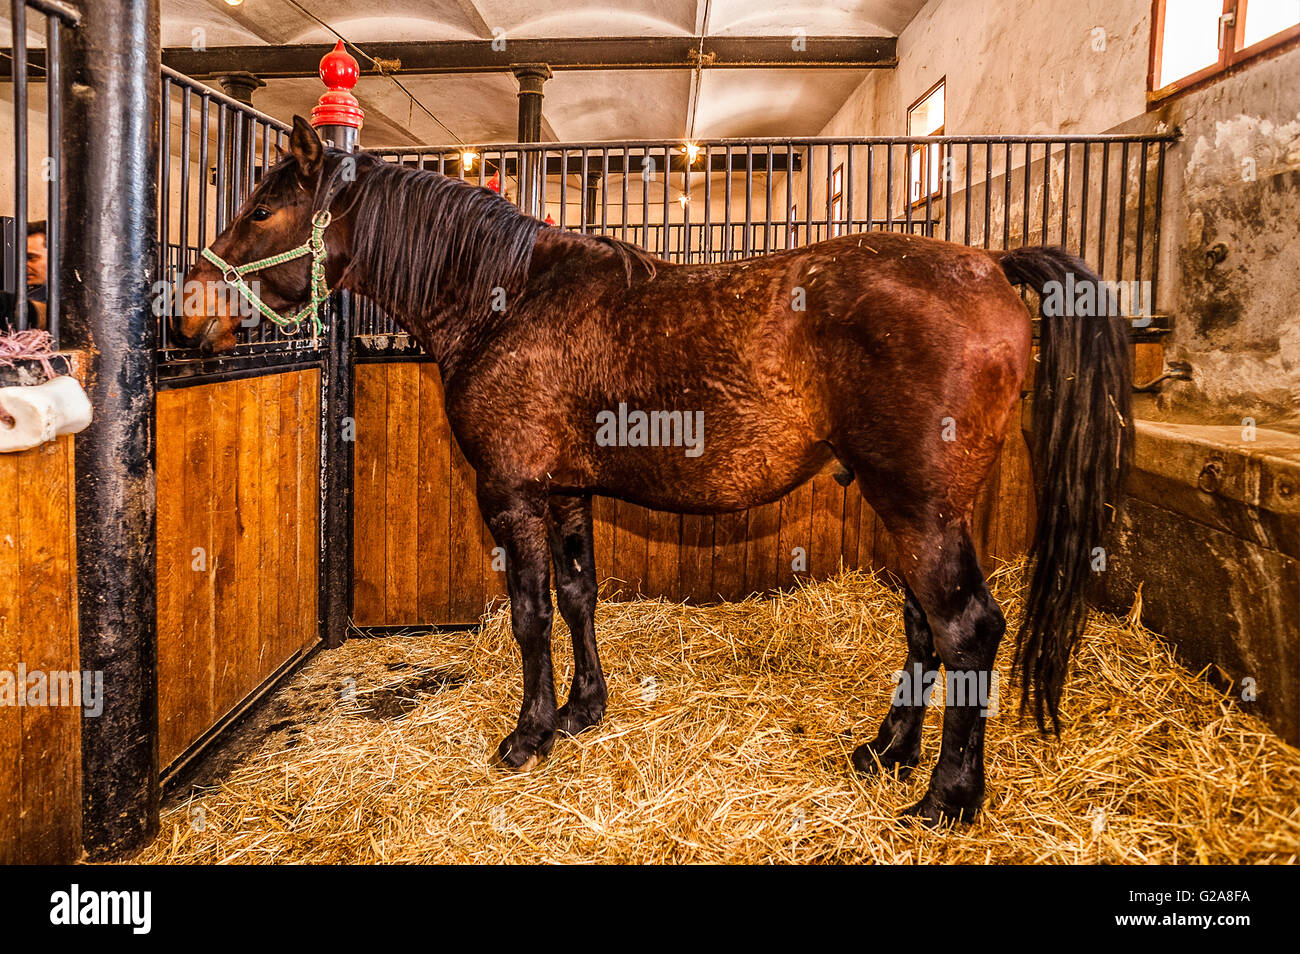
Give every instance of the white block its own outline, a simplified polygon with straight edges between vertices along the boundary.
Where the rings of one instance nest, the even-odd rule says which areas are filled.
[[[89,399],[75,377],[63,375],[37,386],[17,386],[0,388],[0,407],[15,420],[12,426],[0,419],[0,452],[14,452],[30,449],[51,440],[60,435],[73,434],[85,429],[91,423],[92,411]]]

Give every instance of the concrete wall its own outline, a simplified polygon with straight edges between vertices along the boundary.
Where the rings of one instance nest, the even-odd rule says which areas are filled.
[[[946,76],[948,134],[1153,132],[1177,126],[1185,138],[1168,153],[1159,305],[1174,316],[1174,329],[1167,342],[1167,359],[1190,361],[1194,380],[1170,384],[1149,412],[1157,417],[1227,424],[1251,417],[1261,424],[1300,426],[1300,144],[1300,48],[1251,63],[1227,77],[1148,112],[1146,102],[1151,3],[1143,0],[932,0],[899,36],[897,70],[871,72],[820,134],[826,136],[903,135],[907,107],[939,79]],[[1215,268],[1206,268],[1205,251],[1222,241],[1229,256]]]

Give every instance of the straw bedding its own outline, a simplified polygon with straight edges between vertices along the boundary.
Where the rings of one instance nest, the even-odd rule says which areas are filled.
[[[904,649],[900,597],[877,577],[848,571],[835,579],[740,602],[696,608],[662,601],[600,602],[596,626],[611,693],[606,721],[576,739],[558,739],[549,759],[528,775],[507,774],[488,765],[488,756],[512,726],[520,701],[519,661],[504,605],[490,613],[481,629],[353,641],[313,659],[276,697],[295,714],[273,725],[251,753],[212,787],[176,793],[165,807],[161,837],[138,860],[187,863],[478,862],[1294,863],[1300,850],[1300,754],[1175,659],[1137,620],[1094,615],[1063,704],[1068,726],[1059,741],[1045,740],[1017,717],[1003,644],[999,709],[987,729],[988,794],[980,820],[965,829],[931,832],[894,817],[923,794],[939,741],[939,713],[930,713],[922,765],[907,782],[855,776],[848,760],[854,746],[872,737],[890,698]],[[991,581],[1013,628],[1018,614],[1019,567],[1006,567]],[[562,694],[571,668],[567,632],[556,614],[555,666]]]

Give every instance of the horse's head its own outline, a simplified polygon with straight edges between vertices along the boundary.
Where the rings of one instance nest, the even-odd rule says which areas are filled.
[[[288,152],[263,178],[228,224],[188,272],[180,292],[182,314],[173,324],[173,337],[179,344],[211,352],[228,350],[236,345],[238,328],[260,324],[264,315],[254,305],[257,298],[269,309],[282,316],[311,302],[315,285],[312,274],[313,256],[309,250],[317,214],[328,209],[355,179],[356,160],[341,151],[326,149],[309,122],[296,115]],[[348,225],[335,221],[323,231],[325,278],[332,287],[339,279],[350,255]],[[302,254],[252,269],[246,267],[298,250]]]

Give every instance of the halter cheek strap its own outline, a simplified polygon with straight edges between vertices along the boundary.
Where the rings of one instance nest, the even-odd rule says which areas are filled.
[[[202,250],[202,256],[222,271],[224,281],[235,288],[265,317],[289,334],[295,334],[305,318],[310,317],[313,335],[318,336],[323,332],[319,314],[320,306],[328,299],[329,291],[325,278],[326,250],[324,234],[332,219],[331,213],[327,208],[314,213],[311,234],[306,242],[291,250],[238,266],[228,263],[208,247]],[[294,260],[305,255],[311,255],[311,296],[308,302],[286,316],[280,314],[265,303],[247,283],[245,275]]]

